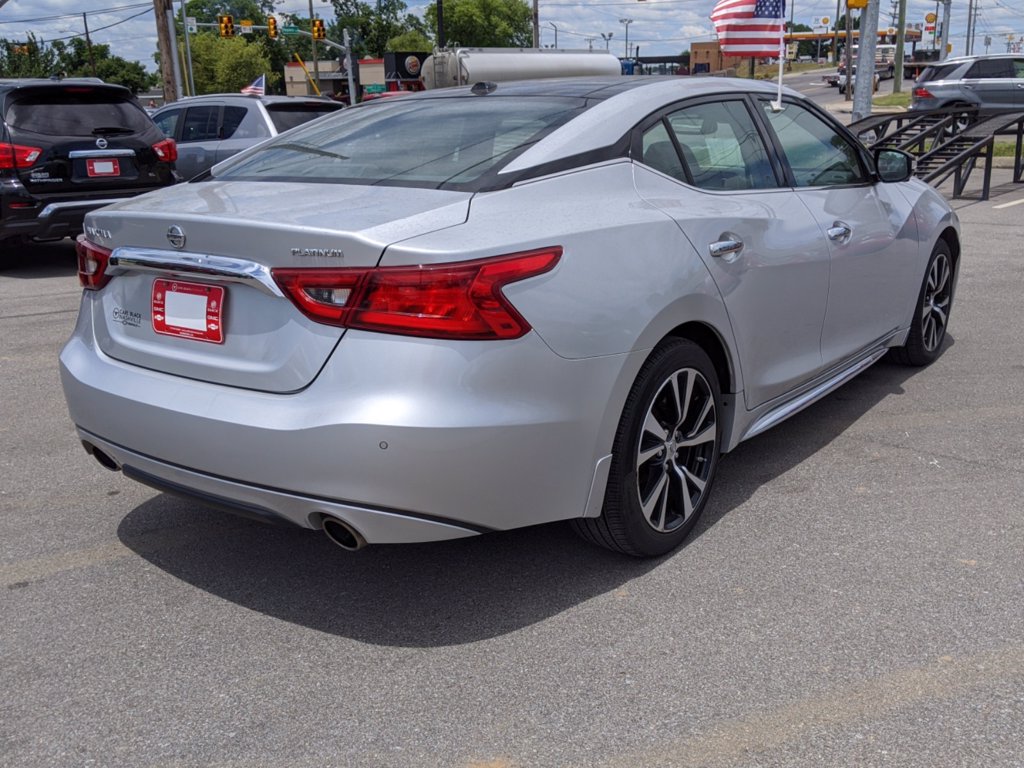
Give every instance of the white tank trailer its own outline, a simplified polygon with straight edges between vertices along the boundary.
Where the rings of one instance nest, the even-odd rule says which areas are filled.
[[[441,88],[485,82],[504,82],[518,80],[584,76],[621,76],[621,63],[617,57],[607,52],[584,50],[509,48],[458,48],[434,52],[422,65],[422,78],[426,89]]]

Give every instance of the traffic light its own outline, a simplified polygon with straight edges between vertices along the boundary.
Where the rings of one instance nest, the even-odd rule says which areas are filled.
[[[326,38],[324,23],[322,19],[312,19],[312,29],[311,31],[313,39],[318,40],[322,40]]]
[[[233,17],[230,15],[222,15],[218,17],[219,33],[221,37],[234,37],[234,26]]]
[[[276,17],[270,16],[267,19],[267,33],[269,38],[274,39],[278,38],[278,29]]]

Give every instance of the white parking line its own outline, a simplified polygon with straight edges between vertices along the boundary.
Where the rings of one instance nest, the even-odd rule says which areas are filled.
[[[1020,199],[1011,202],[993,206],[993,209],[1002,209],[1018,205],[1024,204],[1024,199]]]

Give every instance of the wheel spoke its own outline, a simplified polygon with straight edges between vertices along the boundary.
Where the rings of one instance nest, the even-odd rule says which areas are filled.
[[[683,424],[688,414],[690,400],[692,395],[694,380],[694,374],[690,371],[678,372],[672,376],[672,388],[676,403],[676,411],[678,418],[675,427],[676,430]],[[679,378],[681,372],[686,376],[685,392],[681,394],[679,387]]]
[[[641,503],[645,518],[654,526],[653,514],[662,496],[667,497],[667,490],[668,478],[667,473],[663,472],[648,496]],[[664,505],[662,511],[662,527],[664,524]]]
[[[668,439],[669,433],[667,429],[656,419],[652,411],[649,411],[644,423],[643,431],[663,443]]]
[[[693,512],[693,505],[687,481],[689,474],[685,468],[677,465],[672,465],[679,478],[679,483],[681,488],[681,492],[683,508],[683,522],[689,519]]]
[[[664,449],[664,444],[659,444],[647,449],[642,449],[638,452],[637,465],[638,469],[646,463],[653,457],[661,453]]]
[[[932,307],[933,315],[937,318],[937,322],[940,328],[945,326],[946,322],[946,316],[944,311],[937,305]]]
[[[679,468],[689,483],[693,485],[699,493],[703,493],[706,486],[706,481],[698,477],[685,466]]]
[[[677,443],[678,447],[693,447],[715,441],[717,434],[716,424],[713,421],[710,425],[700,432]]]

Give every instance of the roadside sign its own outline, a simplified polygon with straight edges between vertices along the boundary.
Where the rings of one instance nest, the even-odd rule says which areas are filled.
[[[934,24],[937,19],[936,13],[928,12],[925,17],[925,21],[929,24]]]
[[[281,35],[292,36],[299,35],[300,31],[299,27],[292,25],[283,25],[281,28]]]
[[[195,34],[198,32],[197,21],[196,17],[186,16],[186,28],[189,34]]]
[[[253,21],[246,19],[239,22],[240,29],[240,33],[244,35],[252,34],[253,30]]]

